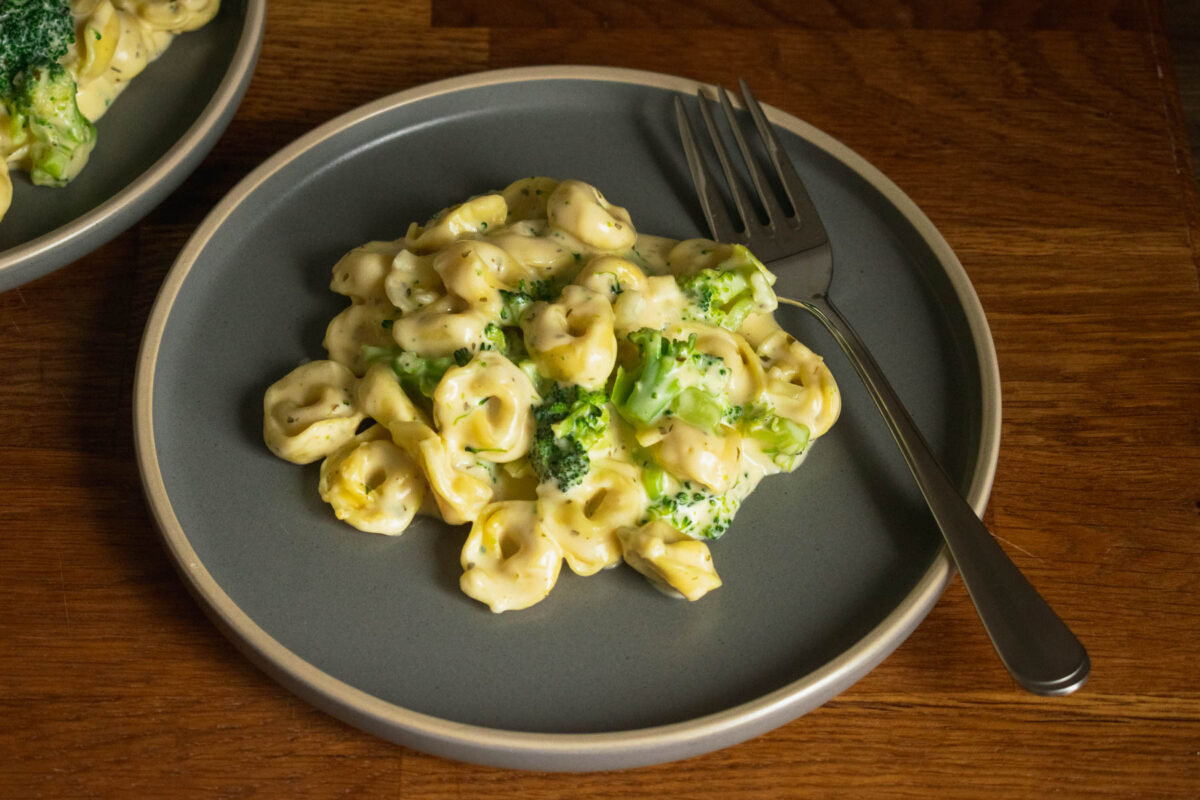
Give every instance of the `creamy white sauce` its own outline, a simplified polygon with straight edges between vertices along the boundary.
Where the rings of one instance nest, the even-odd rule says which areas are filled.
[[[446,209],[394,242],[371,242],[349,253],[335,264],[330,287],[350,301],[325,334],[332,393],[348,391],[347,381],[359,381],[353,414],[382,423],[394,449],[375,440],[380,427],[351,439],[327,459],[325,495],[341,518],[398,533],[379,517],[391,502],[405,525],[422,497],[422,512],[472,526],[462,553],[462,590],[496,612],[524,608],[542,600],[555,584],[563,561],[578,575],[592,575],[625,561],[665,592],[695,600],[720,584],[708,543],[724,533],[741,503],[766,476],[796,467],[803,454],[780,451],[779,430],[806,429],[813,439],[828,429],[840,407],[835,384],[823,361],[776,325],[769,273],[743,249],[704,240],[679,241],[637,233],[629,213],[581,181],[529,178]],[[537,437],[534,411],[555,382],[611,394],[618,374],[638,363],[637,337],[657,334],[680,354],[679,394],[657,418],[644,422],[610,400],[602,405],[609,427],[588,450],[587,469],[570,486],[536,478],[530,454]],[[735,330],[725,317],[712,316],[688,280],[706,268],[723,280],[725,271],[746,270],[741,297],[752,296],[754,310]],[[305,427],[270,432],[277,453],[310,435]],[[442,363],[434,386],[421,389],[414,375],[434,362]],[[323,394],[293,388],[290,376],[267,393],[270,397]],[[387,499],[376,499],[361,489],[373,480],[387,488]],[[308,426],[348,423],[316,414]],[[407,493],[396,481],[413,483]]]

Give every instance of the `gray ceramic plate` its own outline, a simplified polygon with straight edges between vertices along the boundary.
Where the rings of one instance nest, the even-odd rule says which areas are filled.
[[[327,287],[333,261],[359,242],[401,236],[408,223],[465,197],[535,174],[583,178],[629,209],[640,230],[682,238],[702,234],[672,116],[673,91],[695,93],[695,82],[626,70],[555,67],[482,73],[414,89],[361,108],[305,136],[253,172],[205,220],[175,264],[152,311],[138,366],[135,415],[140,467],[152,509],[185,579],[222,629],[269,674],[329,713],[388,739],[452,758],[513,767],[561,770],[611,769],[671,760],[737,743],[797,717],[849,686],[898,646],[934,604],[952,573],[937,532],[881,420],[834,343],[804,316],[788,317],[791,328],[826,357],[844,390],[844,415],[795,475],[768,480],[713,549],[725,586],[694,605],[667,599],[627,567],[584,579],[565,573],[547,600],[529,610],[496,616],[458,591],[458,552],[466,531],[422,520],[398,539],[362,534],[336,521],[316,495],[317,467],[299,468],[274,458],[261,442],[261,398],[266,387],[302,360],[319,357],[324,325],[343,304]],[[981,512],[993,477],[999,435],[999,386],[993,347],[979,303],[962,268],[933,226],[893,184],[845,147],[797,119],[770,108],[831,233],[837,259],[836,294],[948,468]]]
[[[266,0],[223,0],[218,16],[204,28],[177,37],[165,54],[136,78],[97,124],[99,140],[86,169],[65,189],[34,187],[23,173],[13,172],[13,203],[0,225],[0,292],[31,281],[86,255],[135,223],[177,188],[211,149],[229,123],[249,83],[258,54],[265,18]]]

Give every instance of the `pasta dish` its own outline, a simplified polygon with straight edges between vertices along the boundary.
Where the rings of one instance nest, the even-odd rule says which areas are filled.
[[[461,590],[496,612],[526,608],[547,597],[563,566],[585,577],[625,562],[665,593],[695,601],[721,584],[709,545],[727,531],[741,503],[765,476],[795,470],[812,445],[838,418],[841,400],[835,381],[821,358],[775,323],[774,277],[745,247],[700,239],[680,241],[637,233],[628,213],[585,182],[534,177],[450,207],[395,241],[372,241],[350,251],[333,266],[331,288],[351,301],[328,325],[324,341],[327,358],[302,364],[268,388],[264,398],[264,440],[274,454],[297,465],[321,461],[317,490],[338,518],[365,532],[400,535],[420,512],[469,529],[461,552]]]
[[[12,201],[11,169],[27,172],[35,185],[64,186],[81,172],[95,146],[96,131],[92,123],[101,117],[127,84],[167,49],[175,35],[204,26],[217,14],[220,0],[0,0],[0,219],[7,211]]]

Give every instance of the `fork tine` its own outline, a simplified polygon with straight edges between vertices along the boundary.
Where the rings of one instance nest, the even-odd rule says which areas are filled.
[[[718,96],[723,112],[749,172],[759,200],[766,212],[769,226],[781,223],[787,215],[777,199],[774,192],[768,185],[764,174],[756,158],[750,150],[736,118],[726,90],[718,86]]]
[[[724,207],[723,203],[712,176],[697,146],[687,113],[680,97],[676,96],[675,101],[676,115],[681,138],[694,185],[711,232],[715,239],[722,241],[736,241],[738,236],[733,221]]]
[[[739,179],[733,169],[727,149],[714,121],[708,106],[709,102],[702,92],[698,90],[697,95],[700,107],[701,115],[704,121],[711,141],[716,152],[737,211],[743,224],[744,234],[747,238],[766,230],[759,221],[755,210]]]
[[[739,84],[746,106],[767,149],[777,174],[792,207],[796,220],[807,235],[813,237],[812,245],[823,243],[827,238],[815,207],[790,158],[778,140],[759,103],[750,90],[744,79],[739,79]]]

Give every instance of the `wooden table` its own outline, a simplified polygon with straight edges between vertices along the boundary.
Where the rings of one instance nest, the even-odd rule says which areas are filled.
[[[278,0],[271,5],[261,60],[242,109],[201,170],[147,219],[88,257],[0,299],[0,797],[328,796],[375,793],[405,798],[822,797],[1200,797],[1200,300],[1196,261],[1200,214],[1160,8],[1143,0],[731,2],[532,0]],[[516,773],[443,761],[376,739],[311,708],[252,667],[210,624],[176,577],[143,505],[132,449],[130,398],[135,353],[153,295],[187,233],[246,170],[311,127],[364,102],[429,80],[491,68],[542,63],[573,63],[646,68],[729,85],[744,75],[762,99],[804,118],[849,145],[904,188],[947,237],[977,288],[994,335],[1003,385],[1003,446],[986,520],[1018,564],[1085,641],[1094,662],[1092,681],[1071,698],[1043,699],[1021,693],[1001,669],[957,579],[918,631],[878,669],[825,707],[752,742],[684,762],[618,773],[575,775]]]

